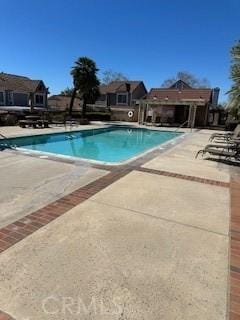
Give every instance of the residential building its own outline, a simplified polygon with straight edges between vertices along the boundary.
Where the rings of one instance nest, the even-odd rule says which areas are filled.
[[[114,106],[125,107],[134,106],[136,101],[137,100],[142,98],[147,95],[147,91],[143,81],[113,81],[107,85],[101,85],[100,88],[100,97],[97,102],[101,102],[108,106]]]
[[[10,74],[5,73],[1,72],[0,75],[0,107],[9,106],[29,107],[46,108],[47,106],[47,101],[48,89],[42,80],[33,80],[28,77]]]
[[[143,82],[144,81],[113,81],[107,85],[100,85],[100,96],[96,103],[98,105],[103,105],[111,109],[111,120],[130,121],[137,121],[138,111],[137,101],[144,98],[147,94],[147,90]]]

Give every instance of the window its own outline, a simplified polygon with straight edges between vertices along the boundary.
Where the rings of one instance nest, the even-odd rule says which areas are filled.
[[[44,95],[42,94],[36,94],[35,97],[35,104],[38,105],[43,105],[44,103]]]
[[[117,94],[117,104],[127,104],[127,94],[123,93],[125,94]]]
[[[0,105],[4,105],[4,92],[0,92]]]

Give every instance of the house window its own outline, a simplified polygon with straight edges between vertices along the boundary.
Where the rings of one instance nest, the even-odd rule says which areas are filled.
[[[44,105],[44,95],[42,94],[35,94],[35,104],[38,105]]]
[[[4,92],[0,92],[0,105],[4,105]]]
[[[125,104],[126,106],[127,102],[127,94],[117,94],[117,104]]]

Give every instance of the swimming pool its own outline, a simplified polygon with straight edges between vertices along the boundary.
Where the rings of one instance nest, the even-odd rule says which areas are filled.
[[[116,163],[125,161],[137,156],[146,151],[166,142],[179,136],[181,133],[166,131],[160,131],[140,128],[124,127],[108,127],[110,128],[93,129],[60,133],[30,136],[13,138],[9,139],[9,143],[18,147],[35,151],[79,158],[103,162]]]

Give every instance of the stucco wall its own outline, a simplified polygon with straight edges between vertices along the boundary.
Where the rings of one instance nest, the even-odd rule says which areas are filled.
[[[138,108],[126,108],[126,110],[118,109],[116,108],[112,109],[111,107],[111,120],[116,121],[124,121],[133,122],[138,120]],[[133,111],[133,116],[131,119],[128,115],[129,110],[130,111]]]

